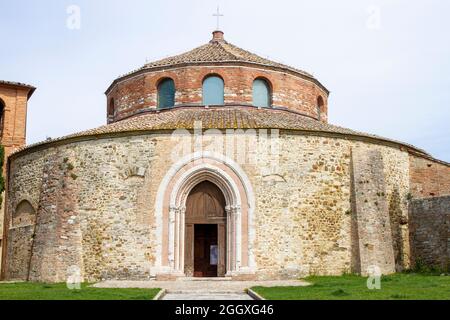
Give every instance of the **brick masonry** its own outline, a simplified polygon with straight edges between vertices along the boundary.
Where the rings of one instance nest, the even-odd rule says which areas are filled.
[[[28,102],[30,87],[25,87],[21,86],[2,84],[0,81],[0,101],[4,106],[4,113],[2,116],[2,122],[1,143],[5,148],[5,154],[8,155],[17,149],[25,145],[26,129],[27,101]]]
[[[316,118],[318,117],[317,106],[318,96],[322,97],[324,104],[321,109],[321,121],[327,122],[328,106],[328,93],[314,83],[300,77],[287,73],[254,67],[218,66],[188,66],[171,69],[170,67],[160,71],[150,71],[119,82],[107,93],[107,100],[108,122],[113,122],[146,110],[155,110],[157,106],[157,85],[163,78],[170,78],[174,80],[176,89],[175,105],[190,105],[197,106],[202,105],[202,82],[207,75],[218,75],[223,78],[225,85],[224,100],[225,104],[252,105],[252,93],[253,81],[257,78],[264,78],[269,82],[272,88],[272,100],[273,106],[283,107]],[[111,108],[111,101],[114,101],[114,107]]]
[[[411,196],[415,198],[424,198],[445,196],[450,194],[450,170],[449,165],[434,160],[428,159],[422,157],[410,156],[409,163],[410,161],[411,181]]]
[[[5,279],[52,281],[64,281],[71,266],[78,266],[85,281],[105,279],[148,279],[156,260],[157,238],[154,211],[157,191],[162,179],[171,165],[170,154],[179,141],[168,133],[156,132],[145,134],[110,137],[49,146],[29,152],[23,152],[11,159],[10,179],[7,208],[8,249],[4,272]],[[249,177],[256,197],[254,232],[255,240],[251,248],[256,264],[255,279],[293,278],[308,274],[337,274],[354,271],[355,240],[360,247],[359,258],[361,267],[375,262],[382,264],[385,272],[409,267],[409,226],[402,223],[407,215],[407,198],[409,191],[409,154],[397,148],[340,138],[301,134],[294,131],[284,131],[280,133],[279,156],[256,154],[256,162],[242,163],[241,167]],[[37,211],[36,225],[11,226],[17,206],[26,199]],[[359,163],[356,167],[357,176],[370,181],[366,186],[355,189],[356,199],[352,205],[352,160]],[[352,223],[354,216],[359,227],[374,228],[384,224],[383,228],[355,238]],[[260,169],[273,167],[274,160],[276,171],[266,171]],[[378,191],[372,193],[371,185]]]

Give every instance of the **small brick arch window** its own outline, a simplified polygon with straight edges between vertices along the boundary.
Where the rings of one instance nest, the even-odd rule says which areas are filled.
[[[317,99],[317,118],[320,122],[322,113],[323,112],[324,102],[323,98],[320,95]]]
[[[13,227],[25,226],[27,225],[34,224],[36,215],[35,211],[33,207],[29,201],[25,200],[22,200],[17,206],[12,218],[12,223]]]
[[[203,105],[224,105],[224,82],[222,78],[217,75],[210,75],[205,78],[203,82],[202,92],[203,98]]]
[[[253,105],[259,107],[271,107],[272,103],[272,98],[271,87],[269,83],[266,79],[260,78],[258,78],[254,80],[253,85]]]
[[[175,104],[175,85],[174,81],[170,78],[166,78],[159,82],[157,89],[158,93],[157,101],[159,109],[169,108],[173,107]]]
[[[0,100],[0,134],[4,133],[3,132],[4,115],[5,109],[5,104],[1,98]]]
[[[108,106],[108,117],[112,118],[114,116],[115,104],[114,98],[111,98]]]

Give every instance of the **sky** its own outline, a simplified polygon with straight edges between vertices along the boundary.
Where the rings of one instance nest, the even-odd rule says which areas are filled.
[[[27,125],[27,143],[32,143],[96,127],[106,123],[106,100],[104,92],[114,79],[151,61],[187,51],[210,40],[212,31],[216,28],[216,19],[212,16],[219,5],[224,16],[219,23],[227,41],[262,56],[312,73],[330,90],[329,105],[329,123],[409,143],[425,150],[438,159],[450,162],[450,18],[450,1],[434,0],[341,0],[290,1],[194,0],[0,0],[0,38],[2,42],[0,53],[0,79],[28,83],[38,88],[29,102]]]

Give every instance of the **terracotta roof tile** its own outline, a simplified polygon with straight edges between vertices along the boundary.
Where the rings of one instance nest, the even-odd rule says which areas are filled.
[[[25,149],[29,149],[36,146],[54,142],[68,140],[73,138],[88,137],[130,132],[144,132],[162,130],[189,129],[194,129],[194,125],[196,121],[202,121],[202,129],[281,129],[328,133],[355,136],[376,139],[402,145],[415,150],[426,155],[426,152],[411,145],[377,136],[321,122],[306,116],[286,110],[258,108],[246,106],[224,106],[222,107],[178,107],[160,111],[141,114],[107,125],[55,139],[50,140],[27,146]]]
[[[294,73],[311,79],[319,84],[324,90],[328,91],[314,76],[306,72],[284,64],[272,61],[238,47],[224,40],[218,40],[213,38],[209,43],[202,45],[187,52],[152,62],[147,63],[140,68],[125,74],[116,79],[109,87],[106,91],[107,94],[115,84],[121,80],[140,72],[151,71],[157,69],[190,65],[229,64],[239,65],[240,64],[251,64],[259,66],[268,67],[289,71]]]
[[[4,80],[0,80],[0,84],[12,85],[17,86],[27,87],[32,89],[36,88],[32,86],[24,83],[9,81]]]
[[[307,76],[313,78],[311,74],[301,70],[279,63],[267,59],[240,48],[224,40],[220,41],[215,41],[213,40],[206,44],[184,53],[145,64],[140,70],[171,66],[182,64],[216,63],[219,62],[234,62],[249,63],[273,67],[290,70]]]

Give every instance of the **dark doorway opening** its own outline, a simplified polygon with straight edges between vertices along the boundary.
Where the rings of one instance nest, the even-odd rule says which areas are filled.
[[[217,277],[218,273],[218,228],[218,224],[194,224],[194,277]]]
[[[189,194],[186,201],[185,230],[185,253],[184,271],[186,276],[191,277],[223,277],[226,275],[227,235],[227,218],[225,208],[225,198],[221,190],[214,183],[205,180],[196,185]]]

